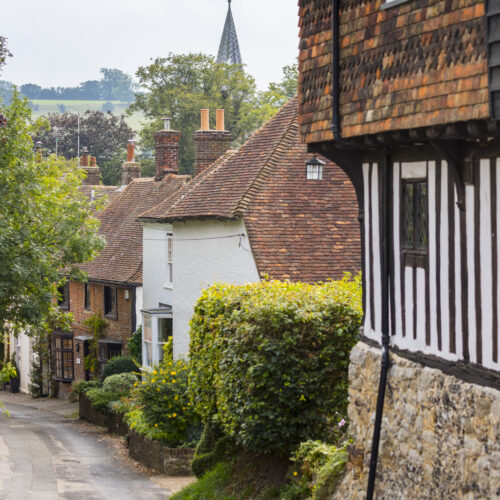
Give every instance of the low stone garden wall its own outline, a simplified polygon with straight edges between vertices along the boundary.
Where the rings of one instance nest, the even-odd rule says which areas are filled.
[[[81,419],[84,419],[94,424],[107,428],[110,433],[121,435],[126,435],[129,449],[129,456],[146,466],[164,474],[175,476],[176,475],[188,475],[192,474],[190,464],[194,456],[194,448],[170,448],[163,446],[160,442],[151,440],[142,436],[130,429],[120,414],[102,412],[95,409],[85,395],[81,394],[79,398],[79,415]]]
[[[376,499],[468,499],[472,500],[500,498],[500,390],[465,382],[440,370],[431,368],[391,353],[392,366],[389,371],[383,418],[375,494]],[[346,474],[334,497],[336,499],[365,500],[380,368],[381,350],[360,341],[351,352],[349,402],[350,432],[353,438]]]

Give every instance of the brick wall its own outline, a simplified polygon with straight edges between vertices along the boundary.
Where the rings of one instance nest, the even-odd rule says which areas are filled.
[[[90,328],[83,322],[98,311],[103,311],[104,307],[103,285],[94,284],[90,283],[90,310],[85,310],[84,305],[85,285],[82,283],[70,282],[70,311],[72,312],[74,319],[72,326],[74,337],[81,335],[92,335]],[[108,325],[104,332],[105,337],[111,339],[119,340],[123,342],[122,351],[122,355],[127,355],[129,351],[125,348],[133,330],[132,318],[134,311],[134,306],[132,298],[133,294],[133,287],[128,288],[117,288],[117,319],[105,317]],[[74,370],[75,380],[79,380],[84,379],[85,374],[84,365],[83,342],[74,340]],[[129,299],[125,299],[125,291],[129,290]]]
[[[100,168],[97,166],[87,166],[83,167],[83,171],[84,170],[86,174],[86,178],[83,183],[83,184],[88,185],[99,185],[101,181],[100,174]]]
[[[181,136],[181,132],[170,130],[163,130],[154,134],[155,142],[156,179],[161,180],[166,173],[178,173],[178,155],[179,143]]]
[[[206,130],[200,130],[195,132],[194,136],[195,146],[195,175],[197,175],[209,166],[230,149],[231,143],[231,133],[228,131]]]

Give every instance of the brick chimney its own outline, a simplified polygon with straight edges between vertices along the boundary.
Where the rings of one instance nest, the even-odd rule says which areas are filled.
[[[170,118],[166,117],[163,117],[164,123],[164,129],[154,134],[155,144],[156,174],[155,179],[160,180],[166,175],[171,173],[176,174],[178,173],[178,155],[179,143],[181,136],[181,132],[172,130],[170,128]]]
[[[121,182],[122,186],[128,185],[132,180],[141,177],[141,167],[140,163],[135,162],[135,144],[133,140],[129,140],[127,146],[127,158],[126,162],[122,163],[122,173]]]
[[[201,109],[201,129],[194,133],[195,151],[195,163],[194,174],[197,175],[207,168],[221,156],[227,152],[231,145],[231,133],[225,130],[224,117],[224,110],[219,108],[216,112],[216,130],[210,130],[209,123],[209,109]]]
[[[85,146],[82,150],[82,155],[80,163],[80,167],[85,171],[86,177],[83,182],[84,185],[100,185],[100,169],[97,165],[95,157],[89,156],[88,151]]]

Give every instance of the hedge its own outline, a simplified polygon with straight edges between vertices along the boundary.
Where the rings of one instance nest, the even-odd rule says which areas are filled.
[[[286,455],[303,441],[322,438],[333,418],[346,414],[347,400],[349,353],[357,339],[362,316],[360,278],[352,279],[347,275],[343,280],[316,285],[273,281],[267,281],[240,286],[217,284],[205,291],[197,303],[191,325],[190,357],[191,361],[190,393],[196,409],[206,423],[212,421],[220,422],[226,434],[235,440],[236,444],[253,451]]]

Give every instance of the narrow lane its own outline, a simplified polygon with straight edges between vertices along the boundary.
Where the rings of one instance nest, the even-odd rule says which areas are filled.
[[[169,492],[140,474],[119,456],[114,447],[109,445],[99,432],[84,424],[70,420],[54,413],[44,412],[35,408],[8,403],[6,405],[11,417],[0,416],[0,499],[5,500],[98,500],[105,499],[128,500],[156,500],[168,498]]]

